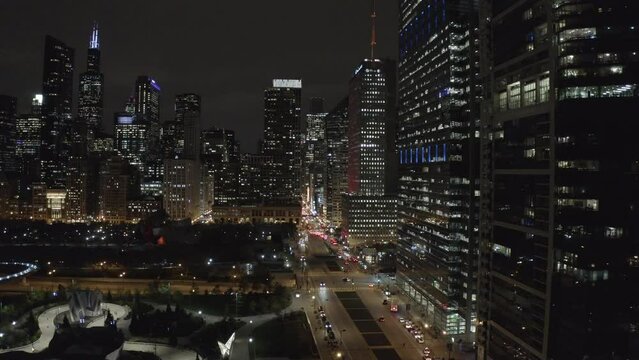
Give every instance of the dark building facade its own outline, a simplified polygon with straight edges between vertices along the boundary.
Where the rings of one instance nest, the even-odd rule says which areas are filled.
[[[203,169],[203,180],[208,179],[208,183],[212,185],[207,192],[211,201],[207,206],[211,206],[221,205],[226,206],[238,204],[240,193],[240,183],[239,179],[240,161],[239,145],[235,139],[235,131],[224,129],[210,129],[202,132],[201,141],[201,161]]]
[[[95,138],[101,131],[103,112],[104,77],[100,70],[100,55],[99,32],[97,24],[94,24],[89,43],[87,55],[87,71],[80,75],[79,97],[78,108],[78,116],[81,123],[85,129],[85,137],[90,140]]]
[[[239,189],[239,196],[238,200],[241,205],[250,205],[263,204],[268,197],[265,191],[268,191],[267,180],[267,175],[273,161],[273,157],[259,154],[253,154],[245,153],[240,155]]]
[[[399,286],[410,298],[432,328],[441,335],[471,343],[475,340],[476,322],[477,246],[479,209],[478,160],[479,142],[475,128],[479,122],[478,45],[476,1],[430,1],[404,1],[401,5],[402,26],[400,32],[398,156],[399,160],[399,240],[397,259]]]
[[[300,193],[301,185],[300,181],[301,161],[301,102],[302,80],[290,80],[274,79],[272,87],[264,91],[264,141],[261,154],[272,158],[272,162],[267,167],[265,182],[266,190],[264,194],[267,198],[265,200],[279,203],[300,204]]]
[[[142,155],[142,172],[141,190],[144,195],[149,196],[159,196],[162,192],[162,185],[164,169],[162,151],[162,146],[160,138],[161,133],[160,116],[160,95],[161,89],[159,83],[151,77],[143,75],[138,77],[135,84],[133,100],[129,107],[135,116],[135,122],[139,124],[144,124],[145,128],[146,150]]]
[[[200,154],[201,111],[201,100],[200,95],[189,93],[176,95],[175,110],[175,119],[179,127],[181,124],[183,137],[183,149],[182,156],[189,159],[197,160]]]
[[[639,15],[639,4],[634,1],[486,1],[482,7],[482,73],[485,85],[482,115],[482,216],[479,285],[479,359],[639,359],[637,275],[639,268],[638,254],[639,144],[636,140],[638,126],[631,120],[639,117],[639,35],[636,22]]]
[[[16,131],[17,109],[17,100],[15,97],[4,95],[0,95],[0,172],[14,172],[16,169],[16,160],[15,156],[16,152]]]
[[[65,182],[65,165],[70,152],[71,142],[72,107],[74,62],[74,49],[68,46],[61,41],[50,36],[46,36],[45,41],[43,76],[43,94],[42,115],[44,123],[42,129],[42,142],[41,173],[43,180],[49,188],[64,188]]]
[[[348,97],[344,97],[333,109],[329,111],[325,118],[326,163],[324,181],[325,179],[325,217],[331,226],[335,228],[340,227],[342,222],[342,197],[347,191],[347,180],[346,173],[348,154]]]

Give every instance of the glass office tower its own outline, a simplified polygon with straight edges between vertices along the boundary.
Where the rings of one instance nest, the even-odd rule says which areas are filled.
[[[639,4],[635,1],[482,1],[481,51],[485,94],[482,115],[482,221],[480,249],[479,298],[479,359],[639,359],[637,276],[639,268],[637,232],[639,228],[639,144],[636,139],[638,126],[634,120],[639,117]]]
[[[475,337],[478,216],[478,137],[479,105],[477,11],[476,1],[413,0],[401,2],[400,16],[399,105],[398,146],[399,158],[399,241],[397,261],[399,287],[411,300],[413,307],[440,336],[472,343]]]

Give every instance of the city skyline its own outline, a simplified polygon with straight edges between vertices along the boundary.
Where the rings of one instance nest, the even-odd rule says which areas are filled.
[[[639,0],[386,0],[245,2],[241,5],[143,0],[127,7],[93,0],[76,8],[69,2],[26,1],[27,7],[11,0],[0,5],[0,31],[10,26],[0,48],[0,359],[16,360],[15,352],[30,352],[24,359],[67,359],[81,338],[110,338],[110,349],[92,349],[99,359],[154,360],[291,358],[329,360],[639,360],[639,144],[636,140],[639,104]],[[14,22],[31,14],[32,30]],[[89,299],[86,314],[75,311]],[[158,355],[158,344],[171,349]]]
[[[307,102],[311,97],[324,97],[328,107],[334,106],[348,89],[347,82],[357,64],[370,54],[370,0],[347,1],[307,1],[304,5],[288,0],[272,4],[255,3],[252,11],[246,11],[236,3],[213,4],[194,2],[188,7],[178,7],[175,15],[169,2],[155,1],[148,11],[141,11],[146,1],[132,5],[118,1],[106,3],[90,1],[79,4],[62,3],[52,4],[42,1],[9,1],[0,3],[0,33],[11,34],[0,44],[0,93],[18,97],[18,113],[28,113],[33,94],[41,93],[41,63],[45,35],[51,35],[75,49],[74,82],[74,115],[77,111],[79,75],[85,71],[86,56],[94,23],[99,24],[101,71],[104,75],[104,114],[102,126],[109,133],[113,133],[112,114],[123,110],[129,96],[133,95],[133,83],[138,75],[150,75],[162,85],[161,122],[173,120],[174,95],[190,92],[201,94],[203,129],[213,126],[235,130],[243,151],[255,152],[257,141],[263,134],[262,90],[275,78],[303,78],[305,86],[302,110],[308,109]],[[378,1],[376,57],[397,58],[397,8],[391,1]],[[248,27],[232,20],[242,11]],[[11,13],[30,13],[28,23],[18,17],[12,17]],[[162,21],[168,14],[179,20]],[[272,39],[264,38],[265,34],[274,34]],[[268,31],[253,31],[249,29],[268,29]],[[155,24],[171,23],[164,27]]]

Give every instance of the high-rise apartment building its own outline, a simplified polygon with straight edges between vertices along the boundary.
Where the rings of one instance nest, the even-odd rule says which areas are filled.
[[[0,172],[14,172],[16,169],[16,161],[15,157],[16,151],[16,129],[17,107],[17,100],[15,97],[4,95],[0,95]]]
[[[634,1],[531,1],[484,1],[481,11],[482,74],[485,84],[482,117],[482,209],[478,306],[479,310],[479,359],[505,360],[510,359],[544,360],[549,359],[639,359],[637,279],[639,264],[637,233],[639,229],[639,143],[636,139],[638,127],[634,121],[639,115],[639,4]]]
[[[267,165],[266,177],[264,178],[266,187],[265,191],[266,201],[294,204],[300,204],[301,141],[301,100],[302,80],[292,80],[274,79],[272,87],[264,91],[264,141],[261,154],[272,158],[272,163]]]
[[[88,180],[89,181],[87,160],[83,157],[73,156],[69,159],[66,171],[66,189],[65,212],[64,216],[67,221],[75,222],[87,220],[87,204],[90,199],[88,198],[89,192]]]
[[[90,140],[94,139],[101,129],[103,114],[103,95],[104,79],[103,75],[100,71],[100,54],[99,31],[97,24],[94,24],[90,38],[87,59],[87,71],[80,75],[79,99],[78,108],[78,116],[82,126],[85,127],[86,139]]]
[[[397,259],[398,276],[397,281],[401,290],[411,298],[415,310],[422,313],[432,329],[442,335],[471,343],[475,340],[476,324],[477,247],[479,207],[478,162],[479,140],[477,136],[479,118],[478,41],[477,27],[478,17],[477,1],[455,0],[429,0],[425,1],[402,1],[400,9],[401,26],[399,36],[399,114],[397,144],[399,163],[399,237]]]
[[[342,197],[347,191],[347,187],[348,183],[346,174],[348,154],[348,97],[344,97],[333,109],[329,111],[325,117],[325,125],[326,163],[324,179],[325,181],[325,209],[324,214],[331,227],[336,228],[341,226],[342,222]]]
[[[99,220],[112,223],[124,223],[127,219],[127,202],[130,190],[129,165],[126,159],[118,156],[114,156],[105,160],[101,166],[100,175]]]
[[[43,78],[43,94],[42,115],[43,119],[42,136],[41,175],[49,188],[63,188],[65,184],[65,169],[70,150],[70,131],[72,116],[73,77],[74,67],[74,49],[68,46],[61,41],[47,35],[45,39]]]
[[[186,159],[164,159],[163,205],[163,206],[169,218],[175,220],[194,219],[200,215],[200,186],[201,170],[199,164],[196,160]]]
[[[266,193],[270,189],[267,185],[267,175],[273,161],[273,157],[259,154],[253,154],[245,153],[240,155],[239,188],[238,202],[242,205],[252,205],[263,204],[268,197]]]
[[[366,59],[357,67],[349,85],[348,108],[348,127],[347,190],[348,194],[344,196],[343,223],[351,246],[397,241],[397,199],[387,192],[389,186],[387,173],[389,165],[388,152],[394,152],[388,145],[393,143],[387,138],[389,130],[395,126],[396,118],[395,89],[395,62],[390,60]]]

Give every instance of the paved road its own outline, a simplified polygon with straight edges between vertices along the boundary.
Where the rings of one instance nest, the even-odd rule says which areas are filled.
[[[421,352],[425,346],[430,346],[436,356],[445,356],[444,350],[445,344],[441,341],[426,338],[425,344],[419,344],[409,332],[404,329],[397,319],[398,315],[393,314],[382,303],[385,297],[380,289],[376,286],[370,287],[370,284],[377,284],[377,276],[363,273],[355,266],[347,266],[347,272],[339,271],[331,271],[326,264],[336,260],[327,257],[329,253],[323,240],[310,235],[308,241],[300,251],[306,256],[307,267],[305,274],[311,295],[316,294],[315,307],[322,305],[338,339],[342,344],[336,349],[330,347],[324,339],[326,333],[319,319],[315,319],[313,324],[317,329],[315,333],[318,339],[318,348],[322,359],[332,359],[337,358],[337,352],[341,352],[346,358],[355,360],[376,359],[371,349],[390,348],[394,349],[401,359],[418,360],[422,358]],[[390,342],[390,346],[370,346],[337,296],[336,291],[356,291],[366,308],[376,321],[380,316],[386,317],[384,322],[377,322],[386,339]],[[313,320],[316,315],[310,310],[306,312]],[[343,267],[343,261],[337,260],[337,264]],[[326,283],[326,287],[319,287],[320,282]],[[346,276],[350,280],[347,282],[342,281]]]

